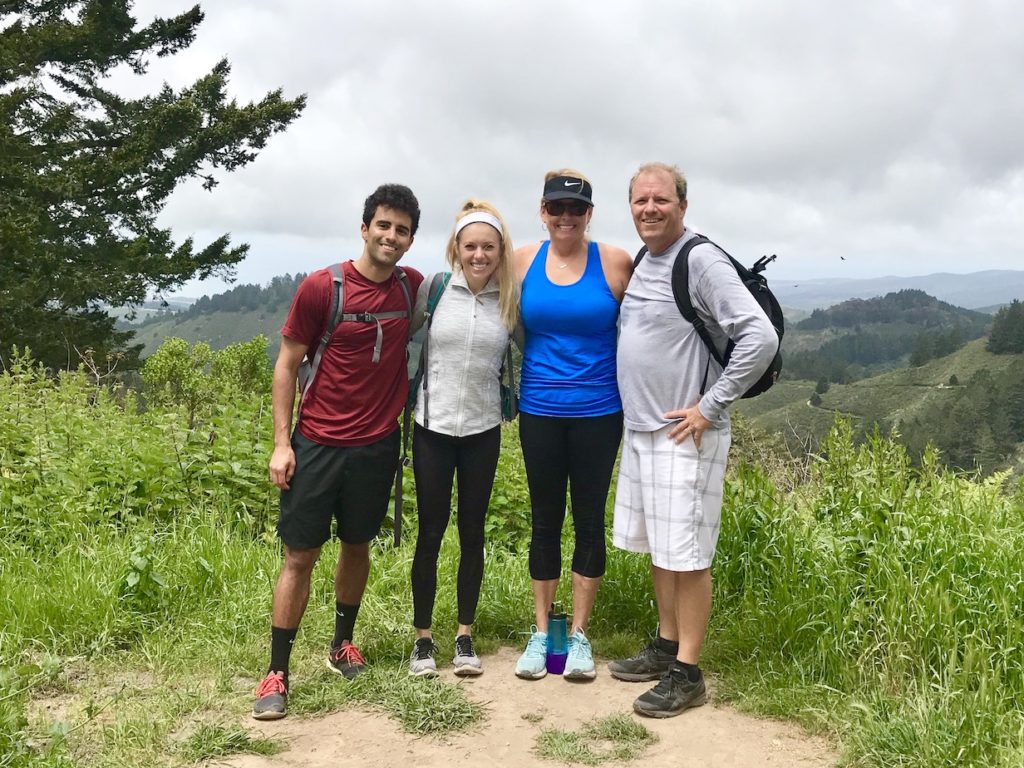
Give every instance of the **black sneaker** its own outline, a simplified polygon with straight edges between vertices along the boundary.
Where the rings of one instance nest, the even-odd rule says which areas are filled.
[[[358,648],[348,640],[344,640],[339,647],[331,649],[326,660],[327,668],[347,679],[352,679],[365,670],[366,662]]]
[[[275,720],[285,717],[288,694],[283,672],[269,672],[256,690],[256,699],[252,711],[252,718],[259,720]]]
[[[688,708],[700,706],[706,702],[706,690],[703,674],[697,682],[691,682],[683,670],[669,670],[655,687],[635,700],[634,709],[638,714],[650,717],[665,718],[678,715]]]
[[[641,682],[661,679],[669,670],[675,661],[675,655],[661,650],[657,647],[656,641],[652,641],[634,656],[626,659],[614,660],[608,663],[608,669],[612,677],[629,682]]]

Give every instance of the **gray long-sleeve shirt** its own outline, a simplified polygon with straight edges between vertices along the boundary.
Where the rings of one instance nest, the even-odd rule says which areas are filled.
[[[499,375],[509,337],[500,315],[498,283],[494,277],[476,296],[470,291],[463,272],[456,269],[436,308],[429,333],[428,369],[423,375],[429,378],[429,430],[458,437],[481,433],[501,423],[501,407]],[[418,329],[424,321],[432,275],[428,275],[421,284],[413,314],[413,330]],[[424,426],[424,398],[421,384],[415,409],[415,422]]]
[[[689,254],[689,293],[694,308],[705,323],[720,352],[731,337],[736,343],[725,371],[711,357],[706,394],[700,399],[700,387],[710,355],[694,326],[682,317],[672,295],[671,280],[672,265],[683,244],[696,234],[687,228],[682,237],[661,254],[647,254],[633,274],[621,306],[617,360],[619,388],[623,403],[625,427],[638,431],[656,431],[672,421],[664,417],[666,411],[690,407],[698,402],[702,414],[717,427],[728,426],[728,407],[757,381],[770,364],[778,348],[778,336],[759,304],[746,288],[726,256],[711,244],[696,245]]]

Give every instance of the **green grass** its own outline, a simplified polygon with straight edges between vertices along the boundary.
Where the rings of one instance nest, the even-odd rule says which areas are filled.
[[[556,729],[545,729],[538,735],[535,751],[537,755],[545,759],[566,763],[577,763],[585,765],[599,765],[606,762],[628,762],[641,758],[648,746],[656,742],[659,738],[639,722],[627,715],[612,715],[585,723],[578,731],[567,731]]]
[[[182,427],[182,411],[169,407],[138,411],[130,398],[97,389],[82,377],[66,376],[58,386],[23,369],[0,376],[0,766],[31,766],[177,766],[236,751],[270,748],[242,728],[268,654],[270,597],[280,564],[280,548],[270,531],[275,496],[263,477],[270,421],[265,398],[253,395],[212,403],[193,431]],[[877,435],[858,443],[849,424],[838,425],[809,465],[780,460],[770,441],[738,422],[715,569],[715,605],[703,665],[719,679],[718,696],[752,711],[795,720],[841,743],[848,766],[932,768],[951,765],[1017,768],[1024,751],[1024,628],[1019,615],[1024,596],[1019,554],[1024,548],[1024,489],[998,474],[983,481],[946,472],[929,453],[917,468],[898,444]],[[416,521],[411,510],[409,536],[397,550],[383,540],[374,546],[372,573],[356,633],[373,671],[349,686],[323,668],[333,622],[332,578],[337,544],[325,546],[293,657],[290,711],[299,718],[351,707],[379,709],[415,735],[476,728],[488,715],[456,685],[410,678],[403,672],[412,638],[409,579]],[[498,487],[504,505],[492,511],[484,585],[475,632],[481,650],[522,641],[533,610],[524,548],[525,492],[513,426],[505,431]],[[647,639],[657,620],[646,559],[610,548],[607,571],[588,633],[601,656],[631,655]],[[451,529],[441,549],[435,623],[437,641],[450,646],[456,625],[457,539]],[[582,731],[546,737],[570,750],[594,734]],[[566,527],[565,572],[572,552]],[[568,582],[558,597],[568,602]]]
[[[257,754],[269,756],[281,752],[283,747],[275,742],[262,738],[254,738],[241,728],[214,724],[207,724],[199,727],[182,745],[179,751],[184,759],[194,763],[237,754]]]

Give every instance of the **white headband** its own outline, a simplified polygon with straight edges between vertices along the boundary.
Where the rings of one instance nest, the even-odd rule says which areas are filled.
[[[495,228],[501,238],[502,234],[502,228],[501,223],[497,217],[485,211],[472,211],[458,220],[456,224],[454,234],[457,237],[461,230],[470,224],[475,223],[485,223]]]

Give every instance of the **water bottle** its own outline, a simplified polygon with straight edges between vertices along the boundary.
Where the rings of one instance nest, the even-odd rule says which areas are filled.
[[[565,666],[568,649],[567,616],[559,603],[552,603],[548,615],[546,667],[549,674],[562,675]]]

